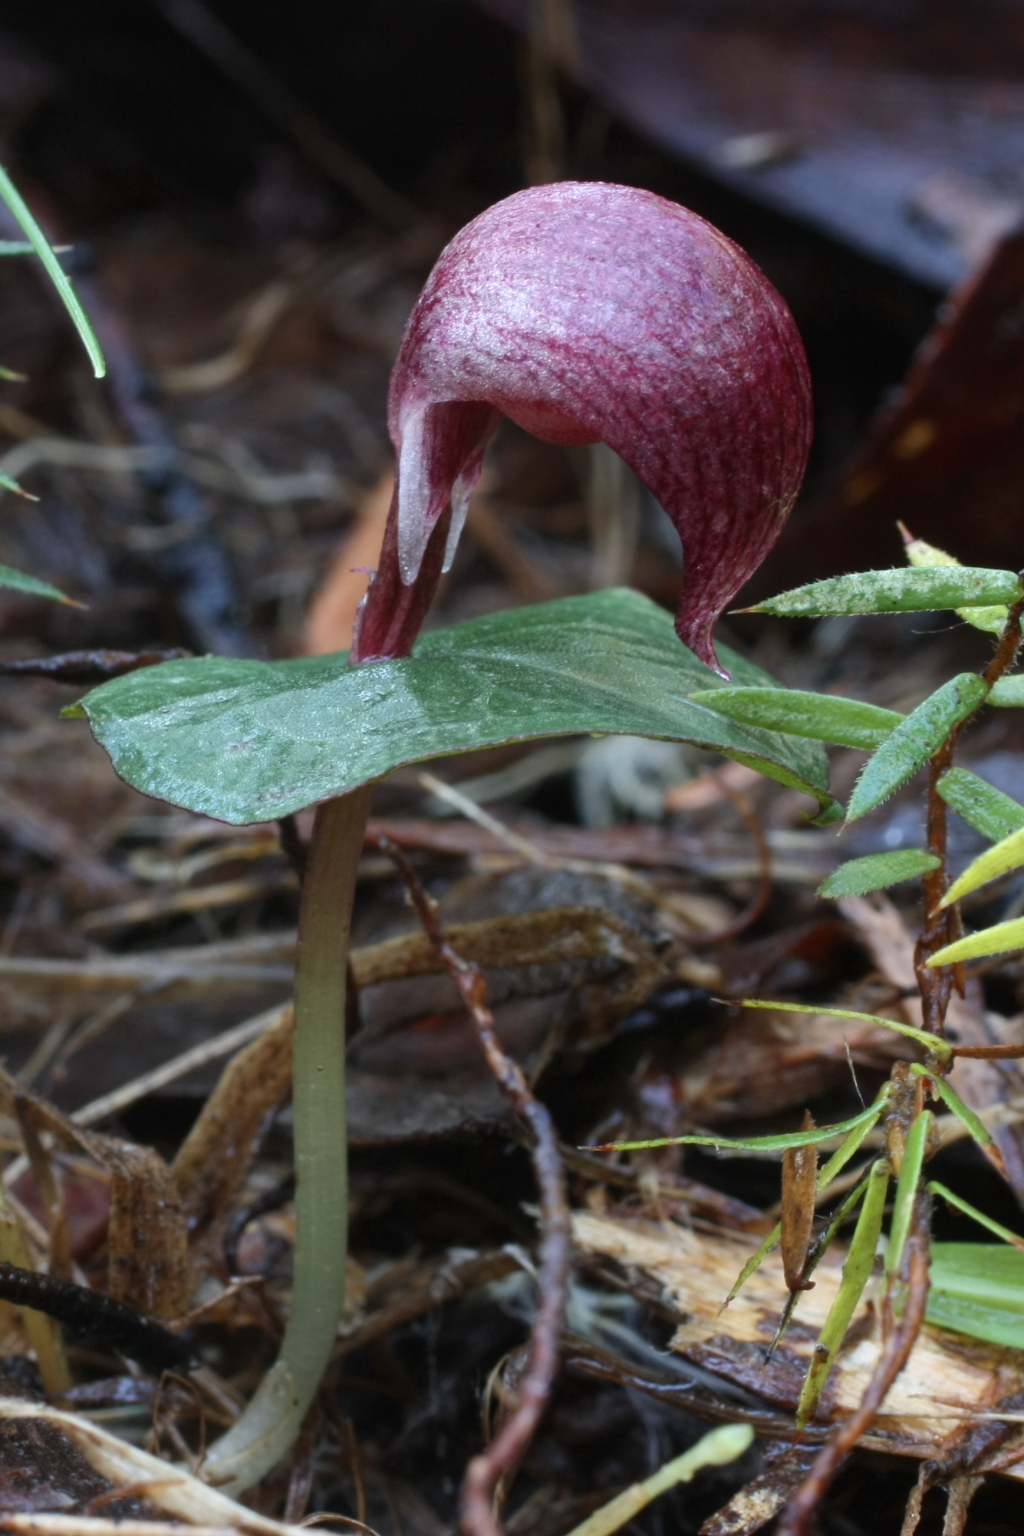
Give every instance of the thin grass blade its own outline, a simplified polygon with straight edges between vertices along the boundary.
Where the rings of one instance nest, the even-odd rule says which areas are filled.
[[[820,1333],[802,1388],[796,1411],[796,1427],[801,1430],[814,1414],[818,1402],[873,1267],[884,1211],[889,1175],[887,1161],[880,1159],[872,1166],[856,1228],[843,1270],[840,1285]]]

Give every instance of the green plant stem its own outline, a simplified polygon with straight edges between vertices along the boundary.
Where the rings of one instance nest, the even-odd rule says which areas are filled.
[[[317,809],[302,894],[296,979],[293,1060],[294,1153],[296,1176],[296,1233],[291,1311],[279,1355],[239,1421],[210,1449],[203,1472],[230,1496],[253,1486],[291,1447],[329,1361],[344,1300],[347,1253],[347,1140],[345,1106],[345,1003],[350,921],[357,873],[372,791],[365,786],[323,804]]]

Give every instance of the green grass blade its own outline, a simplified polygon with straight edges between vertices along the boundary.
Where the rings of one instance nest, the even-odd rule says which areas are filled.
[[[1021,866],[1024,862],[1024,828],[1012,833],[977,857],[948,889],[940,905],[946,907],[989,882]]]
[[[847,821],[857,820],[880,804],[912,777],[943,744],[955,726],[970,716],[984,700],[987,690],[984,681],[974,673],[962,673],[943,685],[924,701],[893,731],[865,764],[848,806]]]
[[[92,326],[69,280],[39,225],[5,170],[0,165],[0,196],[7,205],[29,240],[34,252],[38,255],[77,329],[88,354],[97,378],[103,377],[106,371],[105,359]]]
[[[813,1415],[820,1397],[873,1267],[884,1211],[889,1175],[887,1162],[881,1158],[872,1166],[853,1239],[844,1266],[840,1285],[819,1336],[802,1388],[796,1411],[797,1430],[802,1429]]]
[[[939,1196],[957,1210],[966,1215],[1006,1243],[1019,1250],[1024,1250],[1024,1238],[1018,1235],[986,1215],[938,1181],[930,1181],[928,1185],[929,1191]]]
[[[917,1041],[940,1059],[948,1059],[952,1053],[950,1044],[932,1033],[895,1021],[867,1013],[824,1006],[813,1006],[768,1000],[741,999],[733,1001],[733,1005],[746,1008],[783,1011],[870,1023],[888,1029]]]
[[[908,1133],[898,1176],[884,1272],[889,1276],[898,1273],[910,1228],[920,1178],[928,1148],[929,1135],[935,1118],[930,1110],[925,1110],[915,1118]]]
[[[5,472],[0,469],[0,488],[14,493],[28,500],[35,501],[39,498],[25,491],[14,479]]]
[[[915,1076],[927,1076],[933,1088],[949,1109],[964,1125],[973,1139],[983,1148],[988,1148],[994,1145],[993,1137],[975,1112],[969,1108],[943,1078],[928,1073],[927,1069],[917,1064],[911,1064],[909,1070]]]
[[[581,1148],[580,1150],[591,1152],[640,1150],[679,1145],[711,1146],[718,1150],[746,1151],[756,1154],[779,1152],[792,1148],[818,1145],[856,1130],[863,1125],[874,1123],[879,1113],[876,1105],[872,1104],[848,1121],[800,1131],[767,1136],[735,1139],[712,1135],[687,1135],[630,1142],[620,1142]]]
[[[0,587],[11,589],[33,596],[43,597],[66,605],[78,607],[82,606],[50,584],[10,567],[0,565]]]
[[[936,787],[940,796],[950,808],[976,830],[993,842],[998,842],[1011,833],[1024,828],[1024,806],[968,770],[960,768],[949,769],[939,780]]]
[[[864,894],[901,883],[940,866],[940,859],[919,849],[904,849],[861,857],[845,862],[826,879],[818,890],[818,896],[836,899],[847,896]]]
[[[689,695],[693,702],[703,704],[740,723],[868,751],[876,748],[905,717],[896,712],[843,697],[776,688],[723,687]]]
[[[955,941],[936,952],[926,963],[930,968],[1012,951],[1024,948],[1024,919],[1014,919],[993,926]]]

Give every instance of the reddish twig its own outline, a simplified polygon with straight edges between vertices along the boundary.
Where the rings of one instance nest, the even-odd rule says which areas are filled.
[[[871,1380],[856,1411],[844,1422],[816,1459],[807,1478],[787,1507],[777,1529],[777,1536],[804,1536],[808,1523],[839,1466],[872,1424],[893,1384],[906,1364],[924,1321],[928,1292],[928,1209],[926,1200],[919,1200],[914,1220],[914,1228],[907,1240],[906,1263],[908,1278],[907,1302],[902,1318],[885,1343]]]
[[[485,980],[478,966],[460,957],[444,935],[433,904],[401,850],[386,836],[371,832],[366,840],[390,858],[404,879],[419,921],[460,992],[475,1023],[487,1061],[503,1093],[532,1133],[532,1158],[540,1195],[541,1255],[538,1309],[531,1333],[528,1367],[518,1387],[518,1404],[493,1442],[467,1468],[461,1496],[461,1522],[467,1536],[502,1536],[494,1506],[494,1493],[501,1479],[516,1467],[530,1442],[548,1401],[558,1361],[558,1339],[564,1310],[571,1249],[571,1226],[557,1135],[547,1108],[534,1098],[518,1065],[504,1052],[496,1036],[493,1017],[485,1002]]]

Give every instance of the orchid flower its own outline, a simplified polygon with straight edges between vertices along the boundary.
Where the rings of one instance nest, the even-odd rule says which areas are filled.
[[[603,442],[618,453],[664,508],[684,542],[684,584],[676,620],[677,633],[702,661],[717,668],[711,633],[721,612],[769,552],[796,498],[805,468],[812,428],[807,362],[794,321],[781,297],[747,256],[703,218],[648,191],[606,184],[568,182],[526,189],[491,207],[461,230],[442,252],[410,317],[391,379],[388,426],[398,458],[396,485],[377,573],[360,616],[351,658],[362,662],[409,654],[442,572],[451,562],[488,443],[503,414],[548,443],[574,445]]]

